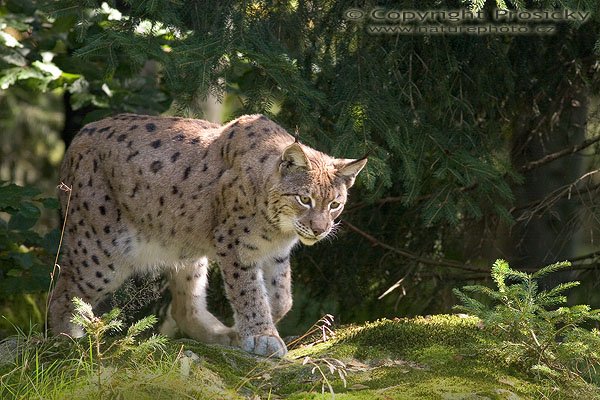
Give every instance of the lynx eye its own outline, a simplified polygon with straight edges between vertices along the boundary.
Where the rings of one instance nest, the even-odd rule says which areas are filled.
[[[304,206],[308,206],[308,207],[312,206],[312,199],[308,196],[302,196],[298,195],[300,196],[296,196],[296,198],[299,203]]]
[[[334,210],[338,209],[341,205],[342,204],[336,201],[334,201],[329,204],[329,206],[330,210]]]

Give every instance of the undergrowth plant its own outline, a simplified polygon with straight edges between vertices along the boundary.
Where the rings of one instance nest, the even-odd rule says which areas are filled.
[[[600,366],[600,330],[591,327],[594,322],[600,321],[600,310],[592,309],[587,305],[566,306],[567,299],[563,292],[580,284],[578,281],[561,283],[547,290],[540,289],[539,283],[540,279],[571,266],[570,262],[560,262],[545,267],[532,274],[512,269],[506,261],[497,259],[492,268],[491,275],[496,287],[495,289],[480,285],[464,286],[462,290],[454,289],[454,293],[462,303],[456,309],[478,317],[482,320],[484,326],[501,340],[500,354],[509,365],[523,365],[538,378],[547,378],[555,380],[576,379],[590,383],[599,383],[600,377],[595,369]]]
[[[123,335],[112,335],[125,329],[123,322],[119,319],[120,311],[115,309],[101,316],[95,316],[90,305],[78,298],[74,298],[75,311],[71,320],[82,327],[86,335],[81,339],[66,340],[45,338],[38,332],[32,331],[28,333],[18,330],[18,335],[5,344],[5,348],[14,354],[14,361],[8,364],[0,362],[0,399],[16,399],[33,398],[54,399],[75,398],[118,398],[120,392],[130,392],[132,386],[142,383],[149,387],[157,386],[154,377],[171,374],[178,379],[177,369],[172,373],[174,359],[164,351],[168,339],[159,335],[154,335],[144,338],[140,336],[156,323],[156,317],[149,316],[129,326]]]
[[[108,334],[120,332],[123,328],[123,322],[119,319],[120,310],[115,308],[99,317],[94,315],[91,305],[76,297],[72,299],[76,309],[70,322],[83,326],[86,335],[87,348],[81,352],[99,365],[108,360],[121,357],[126,354],[131,358],[136,360],[164,347],[167,341],[165,336],[154,334],[144,340],[137,340],[141,333],[152,328],[157,321],[156,316],[150,315],[136,322],[129,327],[124,337],[112,340],[107,339]]]

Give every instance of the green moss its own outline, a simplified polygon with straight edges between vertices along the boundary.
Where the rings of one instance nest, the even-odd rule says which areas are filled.
[[[0,389],[0,399],[27,398],[29,394],[42,393],[42,397],[50,399],[73,398],[171,399],[176,398],[235,399],[257,396],[261,398],[331,399],[330,389],[334,391],[336,399],[536,399],[544,397],[562,399],[598,398],[598,387],[579,385],[575,382],[561,386],[537,381],[522,372],[508,369],[493,356],[479,349],[498,345],[494,338],[481,329],[478,319],[444,315],[425,318],[387,320],[339,328],[335,337],[325,343],[307,344],[290,352],[284,360],[273,360],[253,356],[235,348],[204,344],[185,339],[169,341],[165,355],[152,357],[136,364],[125,362],[110,363],[102,373],[100,386],[97,373],[89,373],[78,363],[81,358],[66,342],[45,341],[29,347],[29,353],[20,355],[28,360],[26,367],[22,361],[12,374],[4,366],[3,384],[9,384],[16,396]],[[18,381],[25,376],[36,376],[35,352],[46,371],[35,389],[26,381]],[[182,355],[190,350],[199,358],[184,367]],[[47,369],[53,362],[58,362],[53,369]]]

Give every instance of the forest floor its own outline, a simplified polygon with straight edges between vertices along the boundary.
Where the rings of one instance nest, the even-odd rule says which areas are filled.
[[[438,315],[406,319],[384,320],[339,328],[332,334],[327,329],[301,341],[281,360],[256,357],[234,348],[214,345],[206,345],[187,339],[169,340],[164,348],[143,357],[118,357],[99,360],[93,348],[68,342],[30,337],[9,338],[0,345],[0,399],[253,399],[489,399],[600,399],[600,387],[576,381],[564,382],[542,380],[508,365],[503,359],[499,342],[484,331],[477,318],[454,315]]]

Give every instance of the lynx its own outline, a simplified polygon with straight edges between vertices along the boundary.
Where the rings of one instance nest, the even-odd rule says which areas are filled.
[[[288,351],[274,324],[292,308],[290,252],[298,242],[312,245],[330,235],[347,199],[347,192],[366,163],[366,159],[336,159],[299,143],[281,127],[262,115],[243,116],[223,126],[201,120],[124,114],[86,125],[76,136],[67,151],[61,169],[61,180],[72,188],[69,205],[65,194],[61,194],[62,213],[68,214],[59,279],[53,293],[50,314],[50,326],[53,332],[78,337],[83,335],[82,328],[70,322],[73,297],[78,297],[95,306],[134,273],[167,270],[172,298],[170,313],[182,333],[200,341],[240,346],[246,351],[260,355],[282,357]],[[234,311],[235,326],[227,327],[207,310],[206,298],[208,259],[219,264],[227,297]]]

